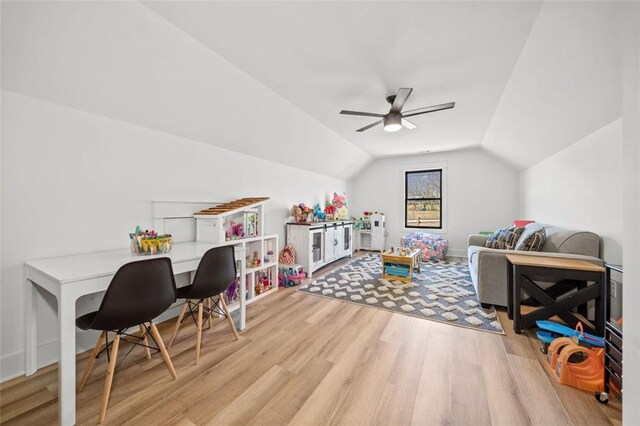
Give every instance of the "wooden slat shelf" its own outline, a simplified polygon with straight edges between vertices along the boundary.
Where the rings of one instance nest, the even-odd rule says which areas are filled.
[[[208,209],[202,210],[193,214],[199,216],[199,215],[214,216],[230,213],[236,210],[243,209],[248,209],[254,207],[256,207],[269,199],[269,197],[252,197],[250,198],[243,198],[215,206]]]

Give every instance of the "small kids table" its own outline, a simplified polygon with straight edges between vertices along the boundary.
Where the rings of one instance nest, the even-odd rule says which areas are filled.
[[[400,250],[390,250],[382,252],[383,274],[383,279],[396,280],[406,282],[410,282],[412,278],[412,273],[414,270],[421,271],[420,266],[420,249],[407,249],[410,251],[406,254],[402,254]]]

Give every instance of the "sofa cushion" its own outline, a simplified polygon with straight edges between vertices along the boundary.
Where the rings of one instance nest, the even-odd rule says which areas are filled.
[[[515,248],[515,243],[519,238],[524,229],[523,227],[517,227],[513,226],[500,229],[493,233],[487,240],[484,247],[490,248],[512,250]]]
[[[600,237],[593,232],[570,230],[566,228],[556,226],[541,224],[531,224],[526,226],[524,231],[515,247],[520,245],[530,234],[544,227],[546,240],[541,251],[551,253],[558,253],[577,254],[594,257],[599,257],[600,253]]]
[[[545,229],[540,229],[528,235],[524,241],[519,242],[519,244],[516,248],[516,250],[521,251],[541,251],[545,243],[546,237]]]

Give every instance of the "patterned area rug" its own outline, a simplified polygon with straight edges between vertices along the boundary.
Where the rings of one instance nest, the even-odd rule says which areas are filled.
[[[337,299],[421,318],[473,329],[502,334],[504,333],[495,309],[483,309],[478,301],[466,264],[445,261],[421,263],[421,273],[414,272],[412,282],[390,281],[382,278],[382,267],[381,256],[377,254],[368,254],[354,260],[349,264],[299,289],[302,292]]]

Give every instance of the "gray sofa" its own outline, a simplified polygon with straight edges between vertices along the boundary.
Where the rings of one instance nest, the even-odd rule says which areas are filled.
[[[489,236],[473,234],[468,237],[468,261],[471,277],[480,302],[485,306],[490,305],[507,306],[507,261],[505,255],[515,251],[498,249],[486,248],[485,243]],[[603,265],[604,261],[600,257],[600,239],[597,234],[590,232],[569,230],[551,225],[533,223],[526,226],[516,246],[530,234],[544,227],[546,236],[546,240],[541,252],[528,252],[520,251],[516,253],[532,256],[544,256],[587,260],[595,264]]]

